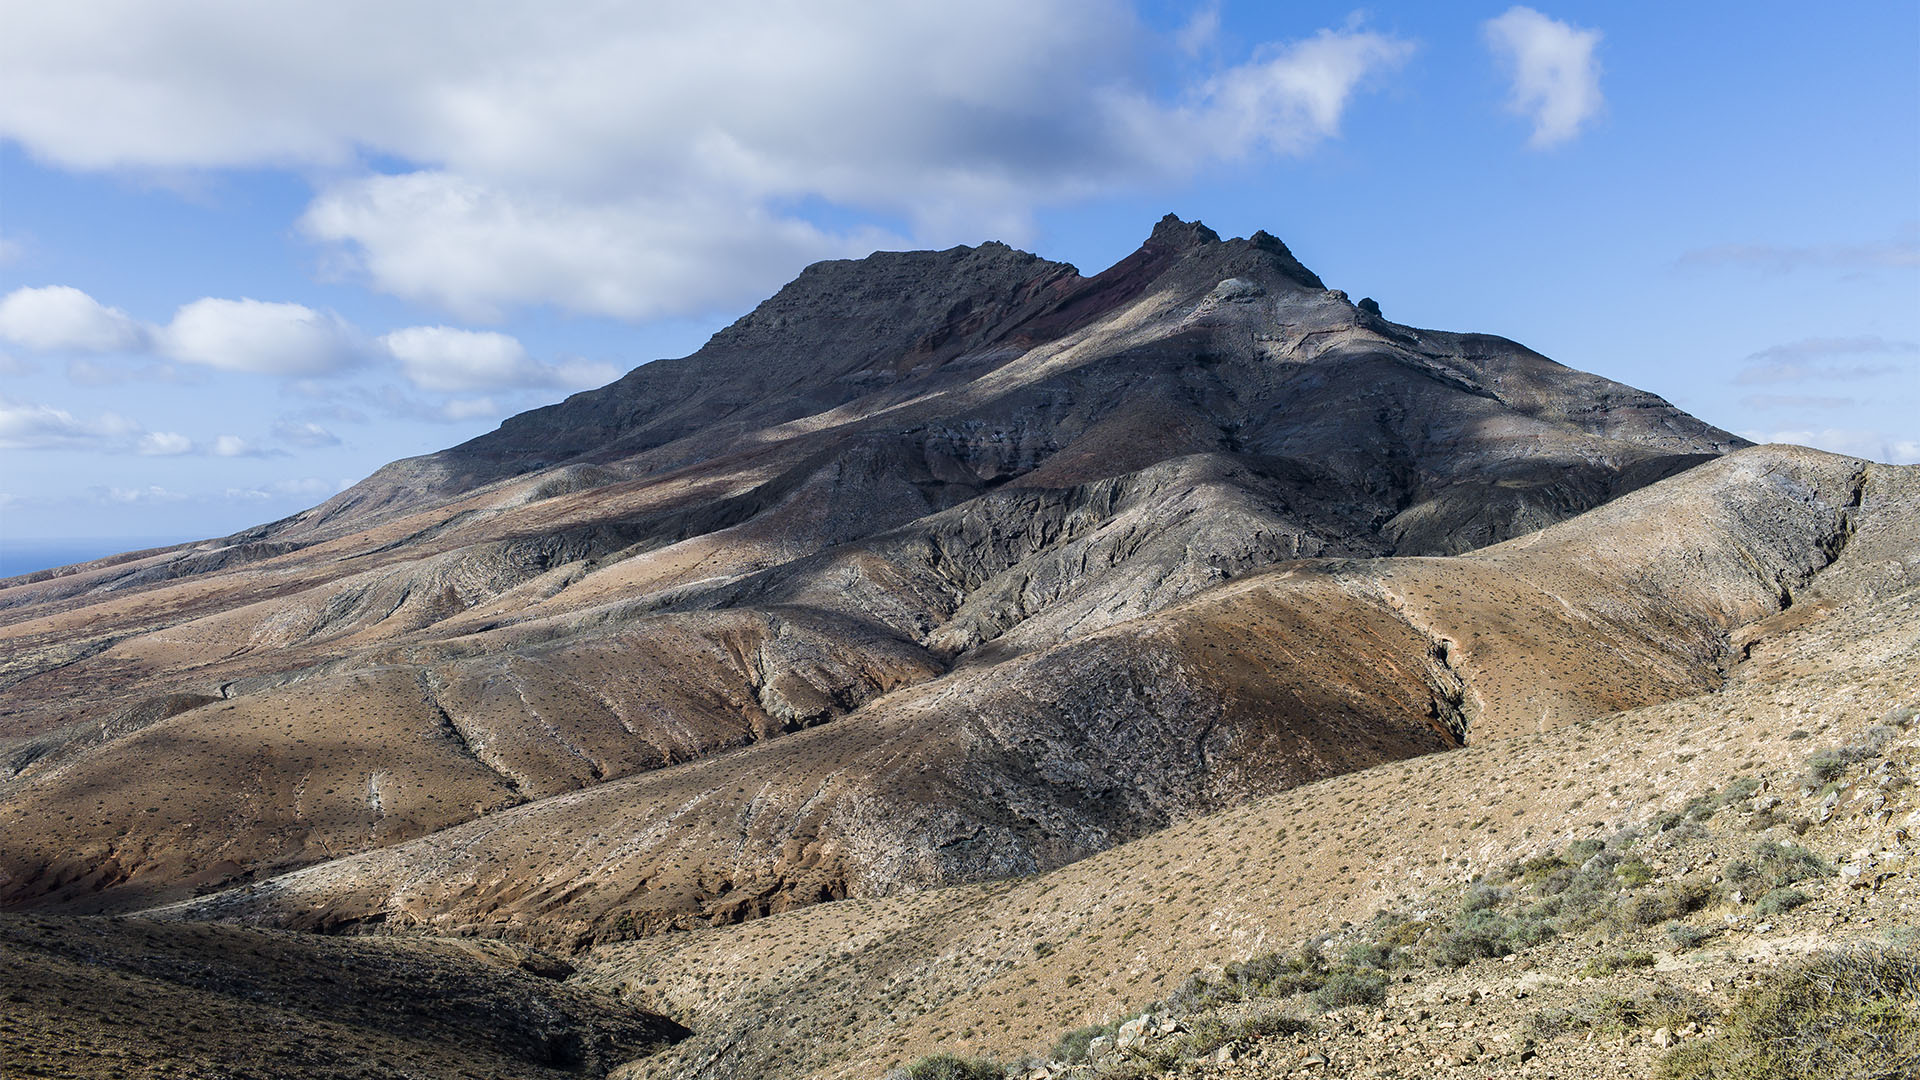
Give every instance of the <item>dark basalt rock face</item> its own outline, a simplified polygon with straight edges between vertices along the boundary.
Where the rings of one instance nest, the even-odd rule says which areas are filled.
[[[755,915],[794,904],[1051,867],[1189,815],[1329,774],[1456,746],[1479,718],[1538,713],[1537,690],[1477,674],[1414,600],[1353,569],[1390,556],[1452,556],[1556,524],[1745,445],[1648,393],[1564,367],[1504,338],[1410,328],[1359,310],[1265,232],[1234,240],[1169,214],[1136,252],[1095,276],[996,243],[817,264],[687,358],[657,361],[444,452],[394,463],[316,508],[229,538],[7,583],[0,600],[0,904],[123,910],[310,866],[298,887],[267,884],[205,905],[330,926],[441,920],[570,941]],[[1607,675],[1587,653],[1556,646],[1541,663],[1590,665],[1543,703],[1559,723],[1710,684],[1721,637],[1752,611],[1742,576],[1735,607],[1693,620],[1633,592]],[[481,835],[513,838],[512,874],[486,865]],[[558,853],[571,822],[593,822],[582,865]],[[1292,582],[1227,603],[1213,601],[1252,578]],[[1805,529],[1837,527],[1820,500]],[[1786,555],[1753,574],[1800,574]]]
[[[1140,336],[1099,363],[1079,365],[965,419],[1052,428],[1042,453],[1064,448],[1093,423],[1153,425],[1162,418],[1196,426],[1184,449],[1274,453],[1312,460],[1363,457],[1369,482],[1406,510],[1464,480],[1469,499],[1530,488],[1541,489],[1525,508],[1506,495],[1493,513],[1506,523],[1459,523],[1459,538],[1420,532],[1401,550],[1461,550],[1544,523],[1743,443],[1644,393],[1555,365],[1502,338],[1412,330],[1359,312],[1264,231],[1235,241],[1169,214],[1135,253],[1095,277],[995,242],[937,252],[893,252],[816,264],[688,357],[645,364],[611,385],[509,419],[496,431],[437,454],[395,463],[319,508],[269,529],[276,538],[334,534],[498,480],[571,463],[615,466],[625,476],[646,476],[724,455],[749,433],[841,409],[854,410],[835,431],[844,437],[907,417],[955,419],[950,401],[898,409],[931,393],[985,406],[969,384],[1039,347],[1061,342],[1152,291],[1171,293],[1204,308]],[[1450,461],[1469,439],[1495,443],[1470,427],[1509,417],[1537,420],[1536,447],[1489,472],[1487,460]],[[1598,455],[1570,451],[1584,437],[1606,440]],[[860,415],[884,412],[884,424],[863,424]],[[1581,475],[1549,478],[1553,468]],[[1079,399],[1064,416],[1061,399]]]

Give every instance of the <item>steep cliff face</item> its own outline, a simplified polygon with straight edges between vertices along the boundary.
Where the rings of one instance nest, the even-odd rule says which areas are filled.
[[[1542,618],[1563,608],[1491,563],[1450,558],[1561,522],[1743,445],[1649,394],[1560,366],[1508,340],[1403,327],[1357,309],[1266,234],[1235,240],[1169,216],[1136,253],[1094,277],[998,244],[818,264],[690,357],[655,362],[445,452],[395,463],[314,510],[217,542],[93,564],[0,587],[0,904],[124,908],[389,847],[394,861],[345,862],[317,918],[535,922],[568,939],[1050,866],[1194,813],[1318,777],[1454,746],[1465,736],[1568,721],[1710,685],[1731,631],[1776,610],[1805,553],[1765,547],[1704,612],[1642,597],[1648,581],[1596,571],[1587,612],[1612,658],[1511,630],[1475,643],[1462,615],[1424,610],[1464,582]],[[1808,466],[1794,543],[1829,544],[1852,466]],[[557,837],[588,820],[619,873],[562,856]],[[442,859],[435,844],[488,853],[479,835],[512,839],[499,864]],[[1501,681],[1505,664],[1537,665],[1541,679]],[[398,872],[422,891],[404,897],[382,884]]]

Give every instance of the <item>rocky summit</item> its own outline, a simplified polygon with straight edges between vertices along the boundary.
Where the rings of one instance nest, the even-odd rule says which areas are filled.
[[[1791,761],[1786,681],[1828,696],[1822,734],[1902,708],[1920,680],[1920,472],[1792,447],[1753,447],[1648,393],[1569,369],[1501,337],[1405,327],[1327,287],[1271,234],[1231,240],[1169,214],[1134,254],[1095,276],[996,243],[817,264],[688,357],[653,362],[447,451],[394,463],[314,509],[229,537],[0,580],[0,909],[0,958],[46,987],[103,984],[190,1004],[222,1033],[243,1022],[233,995],[266,994],[310,1047],[325,1024],[358,1040],[338,1062],[312,1050],[304,1076],[407,1050],[461,1068],[712,1077],[877,1075],[922,1053],[1040,1054],[1048,1029],[1115,1023],[1107,1044],[1032,1058],[1039,1075],[1187,1068],[1169,1048],[1221,1002],[1160,998],[1172,985],[1401,908],[1462,903],[1459,888],[1602,828],[1600,855],[1643,818]],[[1298,1017],[1203,1048],[1220,1075],[1288,1075],[1347,1054]],[[412,1027],[354,998],[416,981],[502,1001],[496,1023],[429,1011]],[[101,1017],[51,989],[14,1021],[50,1048],[97,1044]],[[1354,1005],[1383,1002],[1391,965],[1332,966],[1294,956],[1297,994],[1359,979]],[[226,1076],[221,1039],[162,1041],[151,1059]],[[1731,772],[1649,772],[1711,716],[1719,736],[1698,749]],[[1904,722],[1821,781],[1902,753]],[[1424,915],[1398,946],[1410,958],[1459,929]],[[262,966],[314,966],[325,988],[275,982]],[[1538,886],[1520,869],[1488,913]],[[1883,783],[1882,825],[1912,796]],[[215,954],[187,975],[173,954]]]

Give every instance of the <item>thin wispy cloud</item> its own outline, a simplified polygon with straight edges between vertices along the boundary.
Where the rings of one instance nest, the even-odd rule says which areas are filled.
[[[1220,5],[1218,0],[1213,0],[1200,6],[1175,34],[1175,43],[1180,52],[1190,58],[1199,56],[1214,45],[1219,35],[1221,23]]]
[[[1901,370],[1904,364],[1887,360],[1869,361],[1842,358],[1869,357],[1907,357],[1920,355],[1920,343],[1866,335],[1839,337],[1811,337],[1769,347],[1750,354],[1734,379],[1735,385],[1754,385],[1791,382],[1822,381],[1850,381],[1877,377]]]
[[[1678,265],[1696,267],[1728,265],[1746,267],[1772,273],[1784,273],[1813,268],[1855,271],[1920,268],[1920,229],[1914,229],[1883,243],[1857,244],[1783,245],[1748,243],[1731,243],[1687,251],[1678,260]]]
[[[106,412],[90,418],[79,417],[67,410],[49,405],[0,397],[0,449],[25,450],[70,449],[97,450],[131,450],[143,432],[140,425],[118,413]]]
[[[1742,436],[1758,443],[1787,443],[1814,447],[1832,452],[1890,464],[1920,464],[1920,439],[1877,431],[1839,427],[1764,429],[1741,432]]]
[[[1852,397],[1806,394],[1749,394],[1742,397],[1739,402],[1748,407],[1763,410],[1800,410],[1804,409],[1829,410],[1858,407],[1858,399]]]
[[[327,447],[340,445],[342,440],[330,430],[315,422],[292,419],[282,419],[273,426],[272,436],[282,443],[307,448]]]
[[[1517,5],[1483,25],[1484,38],[1512,81],[1507,109],[1532,121],[1531,147],[1548,148],[1574,139],[1604,107],[1597,50],[1602,33],[1553,19],[1531,8]]]

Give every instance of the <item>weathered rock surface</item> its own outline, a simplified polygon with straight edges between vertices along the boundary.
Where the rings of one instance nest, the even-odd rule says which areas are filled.
[[[1375,763],[1516,735],[1714,690],[1730,663],[1729,632],[1760,623],[1832,561],[1840,537],[1905,513],[1896,493],[1866,500],[1876,474],[1893,489],[1903,472],[1813,451],[1767,447],[1743,451],[1546,530],[1465,557],[1292,562],[1227,583],[1150,615],[884,695],[828,726],[675,769],[643,773],[189,904],[188,913],[317,929],[363,923],[522,935],[556,946],[766,914],[831,898],[1025,874],[1065,863],[1204,811]]]
[[[1761,480],[1733,465],[1690,520],[1662,526],[1629,508],[1577,543],[1535,532],[1697,466],[1743,444],[1651,395],[1565,368],[1501,338],[1405,328],[1353,307],[1264,232],[1241,241],[1169,217],[1134,255],[1095,277],[997,244],[817,265],[689,358],[657,362],[445,452],[395,464],[317,508],[221,541],[127,556],[4,583],[0,602],[0,905],[124,911],[351,855],[301,918],[318,925],[380,919],[501,928],[570,942],[1056,865],[1181,818],[1318,777],[1690,692],[1715,683],[1736,632],[1775,613],[1846,537],[1859,462],[1786,456]],[[1450,556],[1531,533],[1542,547]]]
[[[0,915],[0,965],[7,993],[0,1056],[12,1076],[314,1077],[509,1075],[528,1078],[601,1077],[690,1033],[672,1021],[560,981],[573,970],[558,959],[501,944],[322,938],[229,927],[116,920]]]

